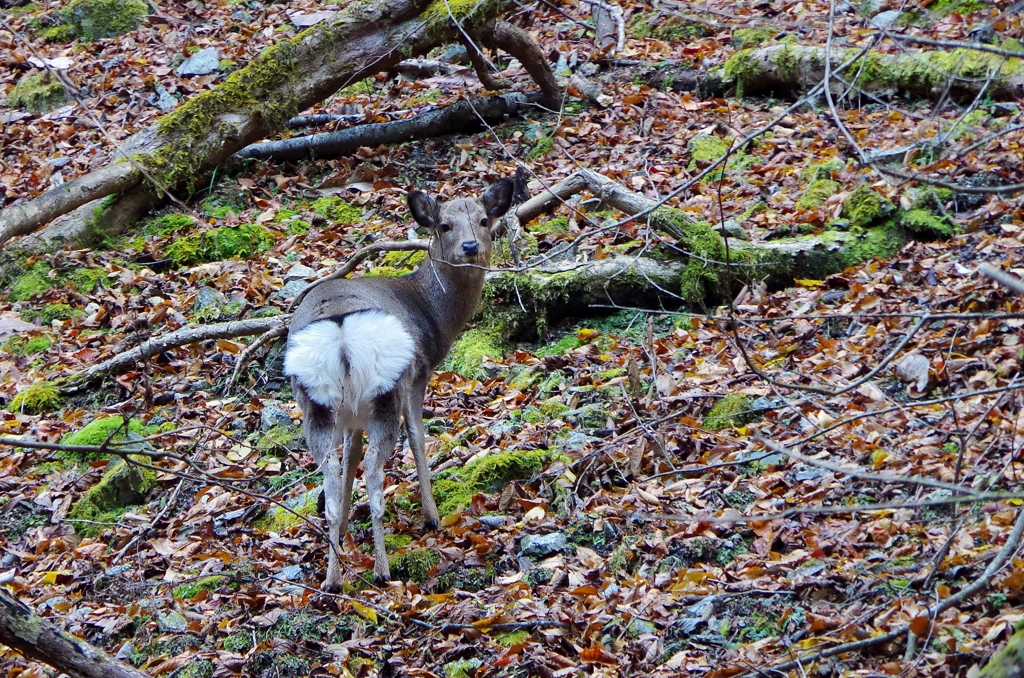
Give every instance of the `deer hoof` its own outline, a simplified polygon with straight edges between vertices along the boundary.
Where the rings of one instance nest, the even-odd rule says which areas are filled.
[[[437,530],[438,526],[438,522],[435,520],[427,520],[424,524],[424,532],[432,532]]]

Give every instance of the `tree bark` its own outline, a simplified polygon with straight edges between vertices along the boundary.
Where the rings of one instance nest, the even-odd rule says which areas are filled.
[[[147,674],[129,665],[119,662],[100,650],[54,626],[50,622],[35,615],[27,606],[0,589],[0,642],[16,650],[28,658],[45,663],[74,678],[150,678]]]
[[[537,92],[527,93],[513,93],[462,100],[448,107],[435,109],[406,119],[383,123],[372,123],[350,127],[339,131],[254,144],[240,151],[238,155],[244,158],[271,158],[279,160],[294,160],[313,157],[333,157],[352,152],[363,146],[371,147],[458,132],[476,130],[483,126],[481,119],[488,124],[496,124],[508,117],[517,115],[532,104],[544,100],[544,94]]]
[[[880,94],[901,92],[924,98],[937,98],[948,90],[955,97],[975,97],[981,92],[994,99],[1015,100],[1024,97],[1024,60],[982,51],[960,49],[952,51],[903,51],[893,55],[870,50],[831,83],[832,92],[854,98],[861,92]],[[721,68],[709,73],[711,82],[703,83],[709,92],[721,93],[734,86],[739,96],[808,91],[823,80],[826,51],[824,47],[783,44],[740,51]],[[832,71],[857,54],[859,50],[835,48],[831,51]]]
[[[447,4],[425,0],[393,0],[385,3],[368,0],[350,5],[334,17],[265,50],[247,66],[229,76],[223,84],[191,99],[160,119],[153,128],[137,135],[124,144],[133,163],[115,163],[72,181],[25,204],[4,210],[0,217],[0,245],[90,201],[129,190],[145,178],[162,192],[191,191],[206,173],[243,148],[286,126],[288,120],[347,85],[393,67],[408,56],[422,54],[437,45],[454,40],[463,31],[486,30],[487,35],[515,36],[516,30],[486,28],[504,8],[507,0],[482,1],[456,16],[461,28],[452,21]],[[521,60],[528,69],[541,67],[528,55],[518,53],[523,47],[518,41],[505,49]],[[548,67],[549,79],[535,74],[546,96],[553,80]]]

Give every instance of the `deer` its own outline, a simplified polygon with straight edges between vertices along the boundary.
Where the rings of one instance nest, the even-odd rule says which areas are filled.
[[[323,587],[327,592],[340,590],[342,582],[339,555],[341,537],[347,533],[353,482],[360,462],[364,459],[363,432],[367,435],[363,481],[369,501],[374,549],[374,580],[380,584],[391,579],[385,548],[384,511],[384,470],[404,428],[418,476],[425,530],[436,530],[439,521],[425,449],[423,410],[428,382],[479,306],[492,246],[492,230],[511,205],[514,182],[506,177],[490,185],[478,199],[464,198],[440,203],[419,189],[407,193],[407,204],[413,219],[430,233],[428,256],[416,270],[405,276],[329,280],[310,289],[296,309],[290,323],[283,372],[290,377],[294,396],[303,414],[303,428],[308,448],[323,474],[324,511],[328,527],[328,565]]]

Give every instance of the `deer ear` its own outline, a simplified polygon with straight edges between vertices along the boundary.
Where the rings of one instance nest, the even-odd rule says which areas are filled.
[[[415,221],[420,225],[430,230],[436,230],[439,220],[439,209],[435,200],[430,196],[418,190],[414,190],[408,194],[407,198],[409,207]]]
[[[511,203],[514,185],[511,179],[507,178],[503,178],[491,185],[485,192],[480,200],[488,217],[494,219],[501,217],[508,211]]]

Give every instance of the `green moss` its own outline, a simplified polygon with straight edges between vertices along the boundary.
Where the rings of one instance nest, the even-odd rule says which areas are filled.
[[[428,34],[446,31],[450,25],[453,17],[465,31],[474,27],[486,17],[493,15],[492,9],[498,4],[498,0],[434,0],[420,15],[427,23],[426,29]]]
[[[725,140],[714,135],[702,134],[692,138],[688,144],[688,149],[691,159],[687,169],[691,171],[715,162],[729,151],[729,143]]]
[[[83,311],[74,308],[67,304],[48,304],[39,312],[39,318],[43,323],[48,325],[55,320],[67,320],[85,315]],[[94,269],[82,269],[85,270],[96,270]]]
[[[504,346],[496,332],[488,328],[477,327],[464,332],[456,342],[441,367],[445,371],[453,371],[467,378],[483,377],[482,364],[486,358],[500,360],[504,352]]]
[[[231,653],[244,654],[253,647],[253,633],[246,631],[241,631],[230,636],[225,639],[223,645],[224,650]]]
[[[720,234],[710,225],[705,222],[695,222],[680,211],[671,208],[661,207],[654,211],[651,216],[661,230],[676,234],[682,247],[695,256],[691,257],[680,279],[680,292],[684,299],[692,303],[704,303],[720,294],[718,268],[714,262],[723,262],[725,258],[725,245]]]
[[[495,639],[496,643],[504,647],[511,647],[526,642],[532,635],[529,631],[523,630],[519,630],[499,635]]]
[[[328,196],[315,200],[311,207],[315,212],[337,225],[344,225],[358,223],[362,217],[362,209],[336,196]]]
[[[488,455],[474,461],[462,468],[449,470],[440,474],[434,485],[434,492],[440,513],[446,515],[454,513],[461,507],[468,506],[474,494],[499,492],[509,483],[515,480],[527,480],[541,471],[545,462],[552,454],[546,450],[533,450],[531,451],[509,451]]]
[[[156,485],[156,475],[154,471],[130,464],[121,459],[115,459],[101,479],[73,504],[68,512],[68,518],[73,521],[89,521],[75,524],[75,529],[78,534],[88,537],[97,536],[105,526],[91,523],[113,523],[123,514],[128,507],[142,502],[146,493]]]
[[[0,350],[19,356],[34,355],[43,352],[53,345],[53,341],[47,336],[39,336],[30,338],[20,335],[15,335],[8,339],[0,348]]]
[[[628,34],[633,38],[642,39],[652,38],[669,42],[688,42],[711,35],[712,31],[708,25],[696,21],[692,21],[670,14],[660,14],[651,18],[650,13],[637,13],[630,22]]]
[[[732,43],[735,49],[740,50],[759,47],[764,43],[772,39],[778,32],[778,30],[769,28],[740,28],[734,30],[732,34]]]
[[[837,193],[840,187],[839,183],[828,179],[818,179],[812,182],[797,201],[795,205],[797,209],[804,210],[809,210],[824,205],[828,198]]]
[[[753,416],[750,412],[750,401],[747,396],[738,394],[730,394],[719,400],[704,418],[702,425],[705,430],[715,431],[727,428],[735,428],[745,425],[753,420]]]
[[[301,441],[303,434],[302,428],[298,426],[278,425],[272,427],[266,431],[260,433],[256,445],[257,449],[264,452],[286,452],[292,450]]]
[[[842,212],[842,216],[850,221],[850,225],[855,228],[865,228],[876,224],[888,218],[895,210],[895,206],[888,200],[866,185],[861,185],[846,199]]]
[[[228,577],[221,575],[214,575],[201,578],[197,580],[185,583],[174,588],[172,593],[175,598],[184,599],[190,599],[197,595],[201,590],[214,591],[227,581]]]
[[[527,229],[534,234],[544,236],[556,236],[565,234],[569,232],[568,217],[563,215],[559,215],[545,221],[531,224]]]
[[[493,584],[493,573],[486,568],[480,567],[452,567],[439,576],[436,588],[437,593],[445,593],[457,589],[464,591],[473,592],[479,591]]]
[[[68,101],[63,85],[51,76],[47,70],[36,74],[27,76],[21,80],[9,94],[7,100],[7,105],[13,108],[19,108],[28,112],[38,114],[54,109]]]
[[[544,422],[560,418],[568,412],[570,408],[563,403],[557,400],[549,400],[541,403],[538,407],[527,409],[523,414],[523,420],[527,422],[534,423]]]
[[[199,659],[191,661],[174,674],[176,678],[212,678],[216,668],[212,661],[208,659]]]
[[[832,180],[833,174],[844,170],[845,164],[838,158],[833,158],[826,161],[815,163],[801,172],[801,179],[805,181],[813,183],[819,180]],[[745,215],[746,219],[751,215]]]
[[[142,227],[142,232],[147,235],[157,235],[164,236],[173,234],[183,230],[190,230],[197,227],[196,220],[186,214],[175,213],[163,215],[153,219],[147,220]]]
[[[262,226],[254,224],[242,224],[238,226],[226,226],[204,230],[175,240],[166,247],[166,256],[178,265],[192,265],[200,263],[225,260],[233,257],[246,258],[262,252],[269,248],[274,239],[270,231]]]
[[[373,94],[375,91],[373,78],[366,78],[340,89],[336,95],[342,97],[356,95],[360,94],[364,95]]]
[[[882,56],[874,52],[865,55],[850,67],[848,73],[858,73],[857,83],[870,88],[888,88],[929,95],[936,91],[944,90],[950,78],[973,79],[999,76],[1005,78],[1024,72],[1024,60],[1017,58],[1006,59],[998,55],[966,49],[957,49],[949,51],[934,50],[887,58],[884,62]],[[852,50],[847,50],[843,58],[852,59],[858,54]]]
[[[726,83],[734,83],[736,87],[736,97],[742,99],[746,84],[757,78],[760,71],[759,67],[752,58],[753,49],[744,49],[735,54],[724,63],[722,72]]]
[[[8,407],[10,412],[23,412],[31,414],[37,414],[54,411],[60,408],[64,402],[58,385],[51,381],[36,381],[15,395]]]
[[[388,533],[390,534],[385,535],[385,549],[387,553],[392,553],[406,546],[412,542],[412,536],[405,534]]]
[[[482,660],[475,658],[463,659],[447,663],[443,666],[443,671],[446,678],[470,678],[477,674],[477,669],[482,666]]]
[[[440,561],[440,554],[435,549],[417,549],[392,557],[389,561],[391,576],[395,579],[420,583],[425,582],[430,572]]]
[[[954,225],[950,223],[948,219],[942,216],[936,215],[925,209],[912,209],[902,214],[900,220],[902,226],[913,233],[931,238],[947,238],[952,236],[956,233]]]
[[[62,438],[61,443],[66,445],[81,446],[98,446],[110,440],[119,442],[127,439],[124,418],[119,416],[103,416],[95,419],[78,431],[67,435]],[[158,432],[158,428],[147,426],[137,419],[129,419],[127,425],[127,432],[144,437]],[[88,461],[108,458],[110,455],[61,451],[56,455],[60,458]]]
[[[120,36],[136,28],[141,18],[148,13],[147,4],[141,0],[74,0],[60,13],[64,23],[73,27],[77,35],[87,41],[93,41]]]
[[[930,5],[929,9],[940,16],[946,16],[954,12],[965,15],[984,10],[988,7],[988,3],[983,0],[937,0],[934,4]]]
[[[553,148],[554,144],[553,138],[549,136],[542,136],[538,137],[534,146],[526,155],[526,159],[537,159],[545,157]]]
[[[77,291],[84,294],[90,293],[102,285],[107,278],[107,271],[102,268],[78,268],[71,274],[71,285]]]
[[[290,511],[280,506],[275,506],[253,522],[254,527],[265,531],[279,533],[285,530],[299,526],[304,523],[302,516],[316,516],[318,512],[318,503],[321,490],[317,488],[306,492],[299,496],[283,502]]]

